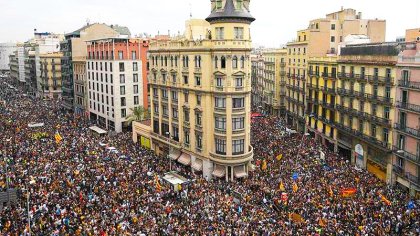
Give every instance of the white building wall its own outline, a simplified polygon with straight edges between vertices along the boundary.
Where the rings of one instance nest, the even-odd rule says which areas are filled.
[[[142,99],[143,95],[142,90],[142,70],[141,72],[142,65],[141,60],[125,60],[121,61],[115,60],[116,61],[104,60],[88,60],[86,65],[88,82],[88,102],[89,112],[114,122],[116,132],[122,132],[122,123],[126,121],[126,118],[132,114],[131,109],[138,106],[142,105]],[[121,104],[121,97],[126,97],[126,106],[122,107]],[[124,72],[119,72],[119,63],[124,63]],[[134,83],[133,81],[134,73],[138,73],[138,82]],[[137,62],[138,67],[138,71],[133,71],[133,62]],[[120,75],[125,75],[125,84],[120,83]],[[125,95],[121,95],[120,90],[120,86],[125,86]],[[134,104],[134,96],[139,96],[139,105]],[[121,109],[126,109],[126,117],[122,118],[122,114]],[[134,85],[138,85],[138,93],[134,94]],[[110,70],[110,63],[112,63],[112,73]],[[107,63],[107,71],[105,71],[105,63]],[[106,87],[108,84],[108,93],[106,93]],[[102,62],[102,72],[100,69],[100,65]],[[104,97],[104,102],[102,102],[102,94]],[[108,103],[105,101],[108,95]],[[98,74],[99,80],[95,79]],[[108,80],[106,80],[106,73],[108,76]],[[93,89],[93,82],[95,85],[95,89]],[[114,104],[112,106],[112,99],[114,100]],[[91,67],[93,61],[94,68]],[[96,68],[96,63],[98,63],[98,68]],[[101,83],[101,73],[103,78]],[[111,92],[111,87],[113,90],[113,95]],[[99,101],[98,99],[97,94],[99,94]],[[97,87],[99,84],[99,92]],[[94,93],[96,97],[92,97]],[[95,75],[92,77],[92,72]],[[105,108],[102,110],[102,105]],[[112,76],[112,83],[111,80],[111,74]]]
[[[23,46],[19,47],[18,47],[17,51],[18,53],[17,55],[19,71],[18,79],[19,81],[24,83],[26,81],[25,78],[25,51]]]
[[[0,43],[0,71],[10,70],[9,64],[10,62],[9,60],[9,56],[13,54],[17,49],[17,47],[16,43]]]

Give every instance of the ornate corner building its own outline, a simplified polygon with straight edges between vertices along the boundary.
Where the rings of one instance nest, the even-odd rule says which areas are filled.
[[[250,144],[251,82],[251,63],[250,59],[251,47],[250,24],[255,20],[249,13],[249,0],[211,0],[212,13],[204,20],[191,19],[187,21],[185,35],[172,37],[157,37],[150,42],[149,55],[149,74],[151,115],[150,134],[139,132],[143,136],[150,136],[152,149],[159,155],[168,159],[168,163],[175,161],[190,167],[193,172],[202,174],[206,179],[217,178],[224,178],[228,181],[247,176],[253,156],[253,149]]]

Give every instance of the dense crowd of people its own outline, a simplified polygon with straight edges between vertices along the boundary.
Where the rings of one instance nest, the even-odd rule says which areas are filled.
[[[254,169],[247,178],[228,183],[218,179],[206,181],[180,164],[172,167],[192,180],[178,192],[167,186],[157,188],[156,177],[169,171],[168,159],[159,157],[131,141],[131,133],[124,133],[113,136],[97,136],[87,128],[91,125],[86,118],[63,113],[59,101],[46,101],[17,92],[9,86],[10,80],[2,79],[0,83],[0,152],[0,190],[4,191],[7,186],[18,190],[19,203],[4,207],[0,213],[0,235],[228,235],[420,235],[419,209],[408,194],[386,185],[364,170],[357,169],[346,160],[316,143],[310,138],[299,134],[287,135],[282,121],[274,117],[252,119],[252,144],[254,148]],[[39,127],[27,127],[31,122],[44,124]],[[353,190],[350,194],[343,195],[348,189]]]

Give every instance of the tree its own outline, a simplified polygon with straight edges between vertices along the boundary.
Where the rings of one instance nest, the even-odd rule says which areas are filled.
[[[131,116],[129,116],[126,122],[129,124],[130,124],[134,121],[140,121],[147,120],[149,117],[150,116],[149,111],[148,109],[143,107],[144,106],[140,106],[129,109],[133,112],[132,113]]]

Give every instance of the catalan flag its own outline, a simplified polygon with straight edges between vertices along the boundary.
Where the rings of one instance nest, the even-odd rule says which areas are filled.
[[[294,190],[292,191],[296,193],[298,191],[298,187],[296,183],[294,183],[292,189]]]
[[[379,196],[382,202],[383,201],[386,205],[390,206],[388,205],[391,205],[391,203],[385,196],[380,193],[378,193]]]
[[[284,154],[280,154],[275,158],[279,161],[282,159],[283,155]]]
[[[60,134],[57,132],[56,133],[54,137],[55,137],[55,140],[57,144],[61,142],[62,138]]]
[[[156,191],[159,192],[162,190],[162,186],[160,184],[159,179],[157,175],[155,175],[155,183]]]
[[[334,193],[330,185],[329,187],[329,193],[330,197],[333,197],[334,195]]]
[[[267,169],[267,161],[265,160],[263,160],[261,168],[262,171],[263,169],[263,171]]]
[[[283,192],[285,191],[285,188],[282,180],[279,185],[279,190]]]

